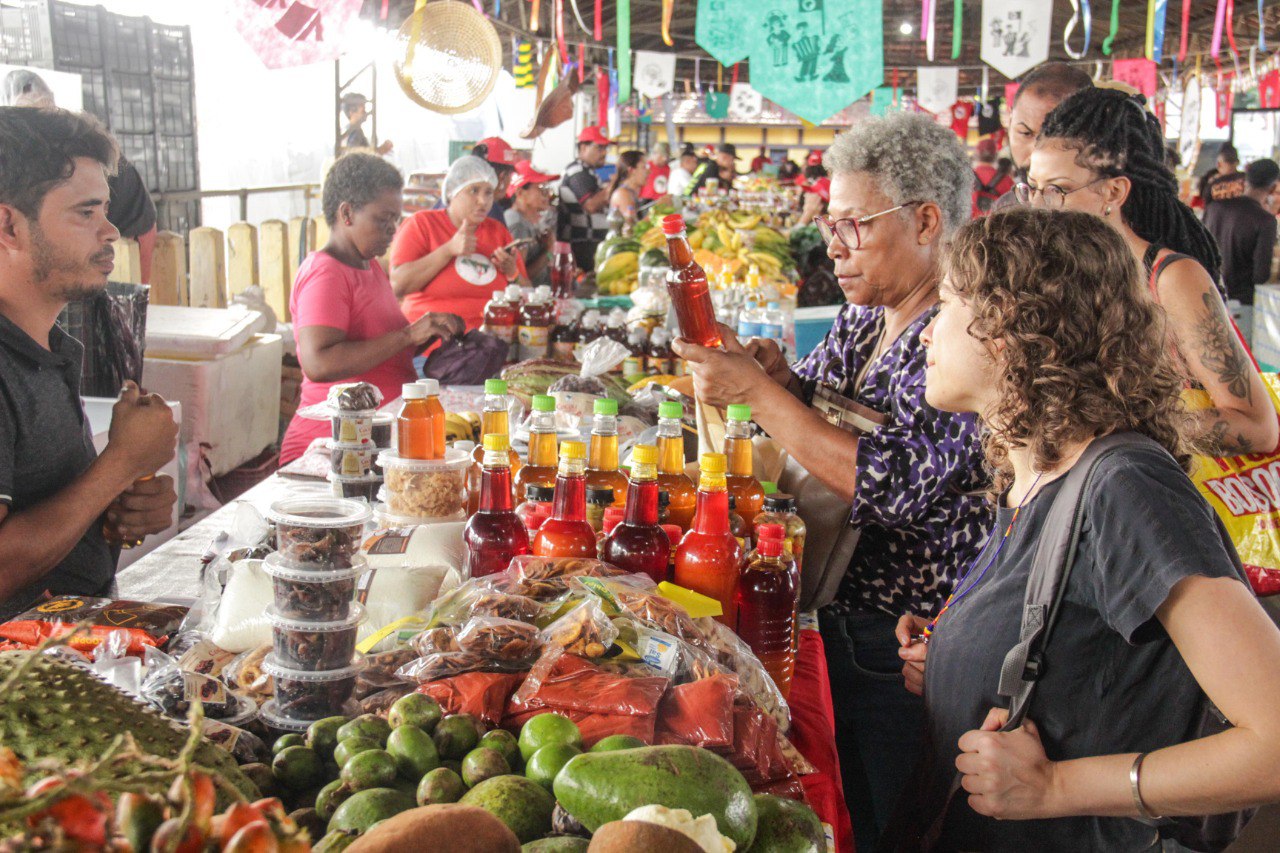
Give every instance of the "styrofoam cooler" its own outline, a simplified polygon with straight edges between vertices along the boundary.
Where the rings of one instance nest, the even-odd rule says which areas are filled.
[[[832,327],[842,305],[797,308],[794,315],[795,357],[802,358],[818,346],[827,333]]]
[[[163,344],[153,349],[149,314],[144,387],[183,404],[184,415],[181,438],[193,460],[203,451],[216,477],[226,473],[251,460],[278,440],[281,378],[282,338],[275,334],[247,334],[237,323],[224,326],[225,335],[204,335],[209,326],[197,327],[189,342],[167,330]],[[227,313],[218,309],[182,309],[188,312]],[[187,342],[190,350],[182,351]]]

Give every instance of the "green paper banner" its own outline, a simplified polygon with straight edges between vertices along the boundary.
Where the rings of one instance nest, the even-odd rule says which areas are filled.
[[[861,98],[883,82],[883,0],[762,0],[751,4],[735,4],[734,25],[738,39],[750,45],[750,83],[766,97],[813,124],[819,124]]]
[[[749,49],[747,41],[743,39],[740,28],[742,8],[729,9],[736,0],[697,0],[695,42],[723,65],[730,66],[748,57]]]
[[[632,90],[631,24],[631,0],[617,0],[617,30],[618,76],[619,84],[618,99],[619,103],[624,103],[630,99]]]
[[[894,90],[890,87],[878,87],[872,91],[870,103],[870,115],[874,117],[886,115],[891,109],[893,105]]]

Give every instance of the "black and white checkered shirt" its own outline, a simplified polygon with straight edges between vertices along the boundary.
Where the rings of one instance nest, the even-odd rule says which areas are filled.
[[[560,198],[557,236],[559,240],[574,243],[598,243],[603,240],[608,228],[606,210],[591,215],[584,208],[582,202],[600,190],[600,183],[593,170],[579,160],[575,160],[565,169],[560,185]]]

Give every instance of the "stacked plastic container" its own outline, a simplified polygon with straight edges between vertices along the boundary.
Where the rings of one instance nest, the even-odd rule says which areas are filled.
[[[266,559],[263,567],[273,582],[274,603],[268,610],[273,636],[273,649],[264,662],[264,671],[274,679],[275,698],[263,705],[260,715],[267,724],[284,731],[302,731],[312,722],[325,717],[358,712],[351,700],[359,670],[354,651],[364,608],[355,601],[358,579],[369,568],[359,549],[372,512],[366,502],[334,498],[299,498],[279,501],[271,506],[270,517],[276,527],[277,551]]]
[[[391,445],[393,418],[390,414],[369,410],[365,411],[342,411],[332,416],[332,439],[330,479],[335,497],[357,499],[373,503],[383,482],[383,472],[377,461],[380,453]]]

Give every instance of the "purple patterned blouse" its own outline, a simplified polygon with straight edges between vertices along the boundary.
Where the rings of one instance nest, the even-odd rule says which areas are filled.
[[[806,396],[810,397],[816,380],[889,418],[885,425],[860,437],[857,457],[856,490],[850,519],[863,532],[834,604],[844,609],[879,610],[896,617],[908,612],[926,616],[936,613],[957,578],[985,541],[994,513],[980,494],[985,480],[977,419],[974,415],[939,412],[925,402],[926,351],[919,337],[937,310],[932,307],[916,319],[869,370],[859,391],[852,388],[860,370],[873,355],[883,324],[883,309],[844,305],[823,342],[792,368],[806,383]]]

